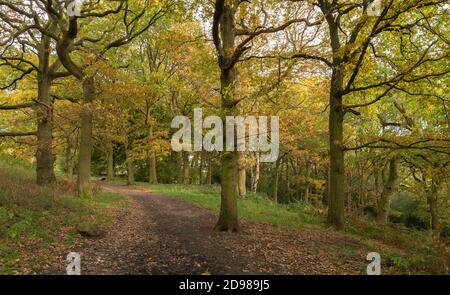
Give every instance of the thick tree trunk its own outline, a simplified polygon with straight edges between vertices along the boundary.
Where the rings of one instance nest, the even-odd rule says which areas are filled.
[[[221,206],[219,219],[215,227],[215,230],[235,232],[239,230],[237,210],[237,198],[238,194],[237,187],[237,179],[238,169],[237,160],[234,152],[224,152],[221,159],[222,168],[221,171]]]
[[[113,146],[111,141],[108,141],[107,146],[107,179],[108,181],[112,181],[114,178],[114,157]]]
[[[38,185],[47,185],[54,186],[56,179],[54,172],[53,138],[52,134],[53,126],[53,103],[50,96],[51,80],[49,73],[50,37],[43,37],[42,43],[39,53],[39,67],[40,67],[38,75],[38,98],[39,104],[37,107],[37,139],[36,162],[36,181]]]
[[[328,25],[331,49],[333,54],[331,84],[330,82],[329,107],[329,149],[330,167],[329,178],[328,209],[327,224],[337,229],[343,229],[345,222],[344,210],[345,200],[344,188],[345,184],[343,133],[343,123],[345,112],[343,106],[343,98],[342,93],[344,81],[344,73],[345,63],[343,57],[343,51],[341,47],[339,24],[339,18],[335,17],[332,11],[336,3],[331,4],[326,1],[320,1],[320,7],[325,16]]]
[[[397,160],[394,158],[389,161],[389,174],[385,184],[384,185],[382,192],[378,201],[378,209],[377,222],[384,225],[387,224],[389,215],[391,196],[395,191],[397,184],[398,175],[397,168]]]
[[[222,100],[221,109],[223,118],[234,115],[236,104],[235,92],[236,74],[236,70],[234,66],[228,67],[227,63],[231,62],[233,54],[235,50],[235,15],[236,9],[231,1],[225,1],[219,22],[220,24],[220,37],[222,44],[219,54],[219,65],[221,69],[221,96]],[[235,232],[239,230],[237,209],[238,187],[238,153],[235,151],[222,152],[221,161],[221,206],[219,219],[215,227],[215,230]],[[226,141],[226,136],[224,136],[224,144]]]
[[[345,183],[343,133],[343,125],[344,113],[341,94],[343,79],[343,72],[339,69],[333,69],[330,94],[329,132],[329,142],[330,148],[329,152],[330,160],[330,176],[329,183],[328,206],[328,215],[327,220],[329,225],[334,227],[341,230],[344,226],[344,208],[345,200],[344,187]]]
[[[430,216],[430,220],[431,228],[433,232],[433,236],[435,239],[439,239],[440,231],[440,223],[438,215],[437,202],[437,197],[432,195],[427,198],[427,201],[429,206]]]
[[[86,77],[83,82],[83,98],[82,107],[80,115],[80,125],[81,129],[80,142],[78,166],[77,193],[79,197],[92,197],[92,190],[90,181],[92,148],[93,144],[92,136],[93,122],[92,123],[93,117],[91,107],[92,107],[92,103],[95,97],[95,85],[93,77]]]

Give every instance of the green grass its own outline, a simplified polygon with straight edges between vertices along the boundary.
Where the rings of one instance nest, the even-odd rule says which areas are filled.
[[[21,177],[22,178],[27,179],[31,179],[35,176],[34,165],[29,162],[22,160],[17,159],[11,156],[0,153],[0,171],[5,172],[6,172],[10,175],[20,175]]]
[[[432,240],[430,231],[419,230],[408,228],[402,225],[392,224],[383,227],[373,222],[366,220],[361,220],[346,227],[345,231],[353,235],[358,237],[373,249],[379,248],[379,245],[373,242],[380,242],[389,247],[381,251],[384,263],[387,272],[394,271],[404,274],[422,273],[445,274],[449,274],[450,253],[448,247],[443,243],[437,243]]]
[[[317,227],[324,224],[324,218],[308,204],[300,203],[292,204],[288,205],[278,204],[268,199],[265,195],[248,193],[244,198],[240,198],[238,202],[238,209],[240,217],[245,219],[257,221],[275,225],[287,226],[296,228],[301,227]],[[168,185],[157,185],[149,186],[141,183],[141,185],[161,194],[174,196],[184,200],[216,211],[220,211],[220,187],[215,185],[207,186],[208,185],[198,186]]]
[[[41,262],[47,260],[47,256],[57,255],[51,251],[64,250],[72,245],[79,236],[75,228],[78,223],[86,221],[94,221],[100,225],[104,225],[110,222],[111,218],[109,213],[111,208],[126,208],[126,200],[122,195],[114,193],[102,193],[90,200],[73,197],[70,191],[54,191],[48,188],[43,188],[34,184],[34,166],[8,156],[0,155],[0,274],[29,273],[38,273]]]
[[[373,249],[381,254],[383,258],[384,273],[400,273],[404,274],[419,273],[448,273],[448,248],[440,244],[433,243],[428,232],[394,225],[382,227],[372,221],[363,218],[346,226],[345,232],[366,245],[368,249]],[[257,221],[279,226],[284,226],[296,228],[310,228],[319,230],[325,228],[325,209],[315,207],[308,203],[296,203],[288,205],[277,204],[264,195],[258,194],[248,194],[247,196],[238,200],[238,211],[241,218]],[[148,190],[176,197],[186,201],[218,212],[220,208],[220,187],[215,185],[209,186],[205,185],[201,186],[195,185],[188,186],[182,185],[150,185],[143,183],[136,184]],[[318,248],[317,251],[325,251],[343,259],[350,256],[359,255],[344,247],[338,245],[330,248]]]

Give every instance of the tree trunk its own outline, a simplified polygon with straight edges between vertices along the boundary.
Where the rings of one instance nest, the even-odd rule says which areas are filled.
[[[343,100],[342,93],[344,81],[344,73],[345,63],[343,59],[343,52],[341,47],[339,27],[339,18],[336,18],[332,12],[335,4],[331,5],[326,4],[322,0],[320,6],[328,24],[330,39],[330,44],[333,54],[333,63],[329,99],[329,147],[330,168],[329,181],[328,210],[327,223],[338,230],[343,229],[345,222],[344,210],[345,200],[344,188],[345,184],[343,133],[343,123],[345,112],[343,106]]]
[[[130,186],[135,184],[134,171],[133,161],[131,159],[127,159],[127,185],[129,185]]]
[[[367,185],[367,178],[364,169],[364,164],[362,163],[360,163],[359,168],[360,185],[359,198],[359,212],[362,216],[364,213],[364,209],[366,205]]]
[[[344,208],[345,200],[344,187],[345,183],[344,164],[343,133],[343,126],[344,112],[342,104],[342,96],[340,93],[342,88],[343,78],[343,73],[341,69],[333,69],[332,79],[331,83],[330,100],[329,126],[330,164],[330,172],[328,200],[328,215],[327,220],[329,225],[341,230],[344,226]]]
[[[113,146],[111,141],[108,141],[107,146],[107,180],[109,181],[113,181],[114,177],[114,157]]]
[[[183,152],[177,152],[176,155],[177,180],[177,184],[182,184],[183,182]]]
[[[93,77],[86,77],[83,82],[83,98],[82,107],[80,115],[80,125],[81,129],[80,142],[78,166],[77,193],[79,197],[92,197],[92,190],[90,181],[92,148],[93,144],[92,136],[93,122],[92,123],[93,117],[91,108],[95,95],[95,85]]]
[[[397,160],[394,158],[389,161],[389,174],[385,184],[384,185],[382,192],[378,201],[378,209],[377,222],[384,225],[387,224],[389,215],[391,196],[395,191],[397,184],[398,175],[397,166]]]
[[[322,199],[322,203],[325,207],[328,203],[329,195],[330,188],[329,190],[330,180],[330,166],[328,165],[326,165],[326,179],[325,188],[323,192]]]
[[[310,165],[308,161],[306,164],[305,183],[304,200],[306,202],[310,201],[309,200],[309,187],[310,169]]]
[[[347,209],[347,213],[349,216],[352,212],[353,207],[352,196],[352,192],[351,187],[352,189],[352,183],[353,179],[351,171],[348,171],[348,173],[346,173],[346,182],[347,180],[346,189],[346,193],[345,191],[346,197],[346,204],[345,208]]]
[[[280,171],[279,173],[280,160],[282,159],[278,158],[276,162],[275,169],[275,179],[273,195],[272,196],[275,203],[278,203],[278,191],[279,181],[279,177]]]
[[[246,195],[246,172],[245,168],[240,168],[238,174],[239,172],[239,179],[238,184],[239,192],[239,196],[241,196],[241,197]]]
[[[235,232],[239,230],[237,210],[237,198],[238,194],[237,185],[237,179],[238,169],[237,160],[234,152],[224,152],[221,159],[222,166],[221,173],[221,206],[219,219],[215,227],[215,230]]]
[[[224,1],[222,12],[218,20],[220,25],[220,37],[222,44],[219,54],[219,64],[221,71],[221,95],[222,101],[221,106],[222,120],[227,116],[234,115],[236,103],[235,93],[236,71],[234,66],[228,67],[227,63],[231,62],[235,49],[235,15],[236,9],[231,1]],[[219,219],[215,227],[215,230],[235,232],[239,230],[237,209],[238,185],[238,156],[236,151],[223,151],[221,157],[221,206]],[[226,136],[224,136],[224,144],[226,141]]]
[[[190,182],[190,168],[189,157],[189,153],[187,152],[183,152],[183,183],[184,185],[188,185]]]
[[[125,141],[124,146],[125,144],[125,155],[126,159],[125,159],[127,166],[127,185],[134,185],[134,171],[133,158],[132,160],[130,154],[128,138],[126,138]]]
[[[194,152],[193,155],[193,157],[191,163],[191,171],[194,172],[192,176],[191,184],[198,184],[197,178],[198,174],[197,173],[200,165],[199,164],[200,157],[198,152]]]
[[[204,156],[202,151],[200,154],[199,152],[199,166],[198,173],[199,179],[198,184],[201,185],[203,184],[203,174],[204,160]]]
[[[151,152],[150,158],[149,160],[150,168],[149,175],[149,183],[152,184],[158,184],[157,173],[157,164],[155,152]]]
[[[244,155],[241,151],[238,155],[239,159],[238,166],[239,171],[238,172],[238,192],[240,197],[245,196],[246,192],[246,172],[244,160]]]
[[[149,167],[149,184],[156,184],[158,183],[157,176],[157,167],[156,154],[154,150],[152,150],[151,152],[150,150]],[[150,126],[149,131],[149,136],[152,141],[153,139],[153,128],[154,127]]]
[[[252,167],[251,172],[251,191],[256,194],[258,185],[260,173],[260,169],[259,152],[255,152],[255,165]]]
[[[285,175],[286,191],[287,203],[290,204],[291,202],[291,196],[290,191],[291,193],[290,186],[290,176],[289,167],[289,163],[288,159],[286,159],[285,164]]]
[[[210,185],[212,184],[212,161],[213,160],[209,159],[208,164],[208,169],[207,184]]]
[[[36,162],[36,181],[38,185],[47,185],[54,186],[56,179],[54,172],[54,159],[52,142],[53,140],[52,132],[53,128],[53,103],[50,96],[51,80],[49,72],[50,41],[49,37],[43,37],[39,54],[38,92],[38,98],[39,104],[37,107],[37,139]]]

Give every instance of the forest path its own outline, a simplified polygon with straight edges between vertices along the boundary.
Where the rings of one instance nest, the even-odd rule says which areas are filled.
[[[364,245],[348,236],[331,230],[317,229],[294,229],[247,221],[241,221],[242,231],[237,234],[216,232],[212,230],[217,218],[216,214],[209,210],[169,196],[164,196],[137,188],[110,184],[102,184],[105,191],[119,192],[129,199],[129,209],[115,217],[112,225],[108,227],[104,236],[94,239],[83,239],[73,248],[81,254],[82,274],[258,274],[361,274],[365,269],[365,256],[367,252]],[[345,249],[345,253],[352,253],[342,256],[342,251],[334,252],[329,249]]]

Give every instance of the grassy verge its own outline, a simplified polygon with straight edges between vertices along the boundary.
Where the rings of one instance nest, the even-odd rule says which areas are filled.
[[[245,219],[268,223],[274,225],[279,225],[293,227],[308,227],[317,228],[324,224],[325,220],[322,215],[321,211],[316,209],[309,204],[301,203],[297,203],[288,205],[278,204],[269,199],[265,195],[257,194],[252,194],[248,193],[245,197],[240,199],[238,203],[239,216]],[[215,185],[207,186],[159,185],[153,185],[148,188],[161,194],[174,196],[189,202],[194,203],[206,208],[219,211],[220,207],[220,187]],[[146,187],[145,183],[140,185]]]
[[[126,199],[119,194],[111,193],[101,193],[92,200],[81,199],[72,197],[72,192],[66,188],[71,187],[65,183],[61,184],[56,192],[49,189],[40,187],[34,184],[34,167],[30,164],[25,163],[6,156],[0,155],[0,274],[32,273],[38,273],[44,264],[52,260],[57,253],[67,251],[79,236],[75,228],[78,223],[87,221],[105,225],[110,222],[112,210],[126,208]]]
[[[400,273],[404,274],[421,273],[449,273],[449,252],[447,246],[433,242],[428,232],[393,225],[384,227],[364,218],[358,218],[346,227],[345,232],[366,245],[370,249],[381,254],[383,261],[383,268],[385,273]],[[324,229],[326,209],[315,207],[307,203],[297,203],[288,205],[276,204],[264,195],[256,194],[250,194],[243,198],[239,199],[238,206],[239,214],[241,218],[287,227],[298,228]],[[215,211],[220,211],[220,186],[214,186],[152,185],[140,183],[138,185],[146,189],[165,195],[170,195]],[[337,246],[332,249],[322,249],[328,252],[332,251],[336,256],[345,257],[353,255],[348,249]]]

